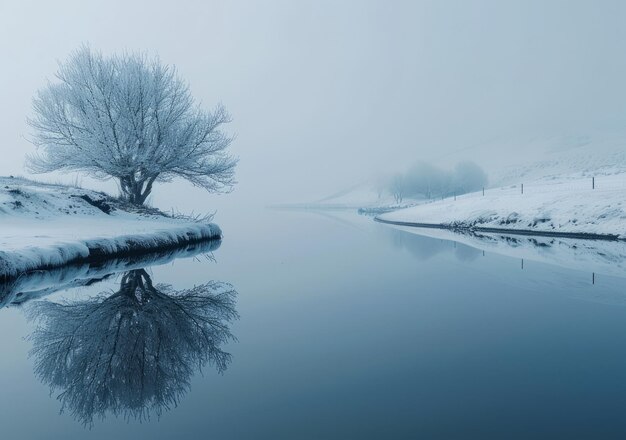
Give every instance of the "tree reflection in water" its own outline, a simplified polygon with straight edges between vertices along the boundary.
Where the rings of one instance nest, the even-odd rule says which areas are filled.
[[[29,305],[29,316],[39,324],[32,335],[33,347],[31,354],[34,358],[36,375],[54,391],[58,391],[62,407],[84,424],[91,425],[95,417],[104,418],[107,413],[141,420],[175,406],[189,388],[192,374],[206,365],[213,365],[221,374],[227,367],[232,357],[220,347],[235,338],[229,330],[230,321],[239,318],[235,308],[236,293],[231,285],[214,281],[186,290],[176,291],[169,285],[154,285],[146,270],[127,271],[122,277],[119,290],[111,295],[103,293],[87,300],[65,303],[39,301]]]

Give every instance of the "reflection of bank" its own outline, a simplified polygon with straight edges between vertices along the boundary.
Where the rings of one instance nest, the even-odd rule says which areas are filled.
[[[444,229],[423,228],[385,225],[396,232],[391,232],[394,242],[400,242],[402,247],[409,249],[414,255],[426,258],[450,248],[449,243],[457,242],[456,251],[460,246],[472,248],[475,252],[472,258],[484,251],[523,260],[540,262],[578,271],[588,273],[591,281],[592,273],[608,275],[622,278],[626,278],[626,241],[591,240],[583,239],[513,235],[466,231],[462,232]]]
[[[19,305],[33,299],[40,298],[60,290],[94,284],[115,274],[134,269],[166,264],[176,259],[203,256],[211,257],[211,253],[219,248],[221,240],[207,240],[165,251],[144,254],[122,258],[111,259],[96,263],[90,263],[72,264],[49,270],[37,270],[24,273],[10,279],[0,279],[0,307],[12,305]]]
[[[451,230],[380,225],[395,246],[406,251],[419,260],[425,261],[441,253],[453,253],[457,260],[464,262],[472,261],[477,273],[503,285],[528,288],[536,292],[565,295],[580,300],[612,305],[626,306],[626,243],[622,241],[606,241],[525,236],[508,236],[500,234],[457,232]],[[446,268],[450,261],[446,258],[441,267]]]
[[[461,261],[471,261],[481,255],[481,251],[475,248],[455,241],[451,241],[440,238],[431,237],[424,235],[410,233],[396,228],[383,225],[382,227],[387,231],[394,246],[407,251],[416,258],[420,260],[427,260],[442,252],[453,252],[457,259]]]
[[[63,408],[84,424],[91,424],[95,418],[104,418],[107,414],[120,415],[129,418],[145,419],[152,414],[159,415],[176,404],[189,388],[192,375],[205,365],[213,365],[220,373],[227,369],[231,356],[222,349],[222,345],[234,339],[228,325],[238,317],[235,307],[236,292],[230,284],[213,281],[190,289],[177,291],[168,285],[154,285],[146,270],[136,269],[125,273],[121,278],[119,290],[113,293],[104,292],[93,298],[67,303],[57,303],[49,301],[33,301],[26,305],[28,316],[39,324],[31,337],[33,344],[32,354],[37,376],[53,390],[61,392],[58,396]]]

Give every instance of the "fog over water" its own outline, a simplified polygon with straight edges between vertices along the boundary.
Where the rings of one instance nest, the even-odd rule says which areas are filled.
[[[359,182],[405,167],[408,162],[423,159],[451,166],[457,161],[457,153],[497,138],[537,132],[583,133],[587,130],[621,129],[626,112],[626,58],[621,50],[626,42],[626,3],[619,1],[350,1],[178,1],[100,1],[7,1],[0,4],[0,45],[3,55],[0,116],[0,175],[23,174],[24,154],[33,151],[25,121],[34,91],[56,72],[56,64],[84,42],[106,53],[142,49],[177,67],[190,84],[194,95],[209,108],[221,100],[235,117],[229,129],[238,136],[231,149],[241,159],[237,174],[240,183],[228,197],[212,197],[183,183],[157,186],[153,202],[163,208],[175,206],[182,210],[218,208],[222,214],[248,203],[261,204],[316,199]],[[82,183],[114,190],[113,183]],[[497,151],[504,159],[508,151]]]

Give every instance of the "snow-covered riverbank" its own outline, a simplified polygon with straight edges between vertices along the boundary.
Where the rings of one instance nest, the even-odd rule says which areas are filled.
[[[488,189],[484,195],[480,192],[423,204],[414,207],[380,215],[378,218],[383,221],[411,224],[438,225],[447,227],[523,231],[542,233],[556,233],[587,234],[626,239],[626,173],[600,177],[592,182],[591,177],[585,176],[550,178],[526,183],[522,191],[521,184],[502,188]]]
[[[132,253],[171,248],[195,241],[221,238],[221,230],[217,225],[167,217],[153,209],[138,210],[104,194],[78,188],[56,185],[47,185],[16,178],[0,178],[0,276],[14,276],[22,272],[35,269],[55,267],[72,262],[91,261],[107,257],[126,255]]]

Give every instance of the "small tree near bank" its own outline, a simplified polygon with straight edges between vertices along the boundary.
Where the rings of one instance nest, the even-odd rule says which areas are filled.
[[[174,67],[161,64],[158,59],[150,59],[141,54],[126,54],[108,57],[84,47],[73,54],[68,61],[60,65],[55,81],[38,91],[33,101],[34,115],[27,120],[33,131],[33,143],[38,146],[38,154],[28,157],[28,167],[34,172],[40,173],[56,171],[83,171],[98,179],[117,178],[123,198],[135,204],[144,204],[156,181],[166,182],[179,177],[211,192],[229,191],[234,183],[234,171],[237,161],[226,152],[233,139],[222,131],[222,126],[230,121],[230,116],[221,104],[210,112],[201,109],[190,94],[189,87],[178,75]]]
[[[390,191],[396,203],[401,203],[404,197],[405,185],[404,177],[401,175],[395,175],[392,179],[390,185]]]

